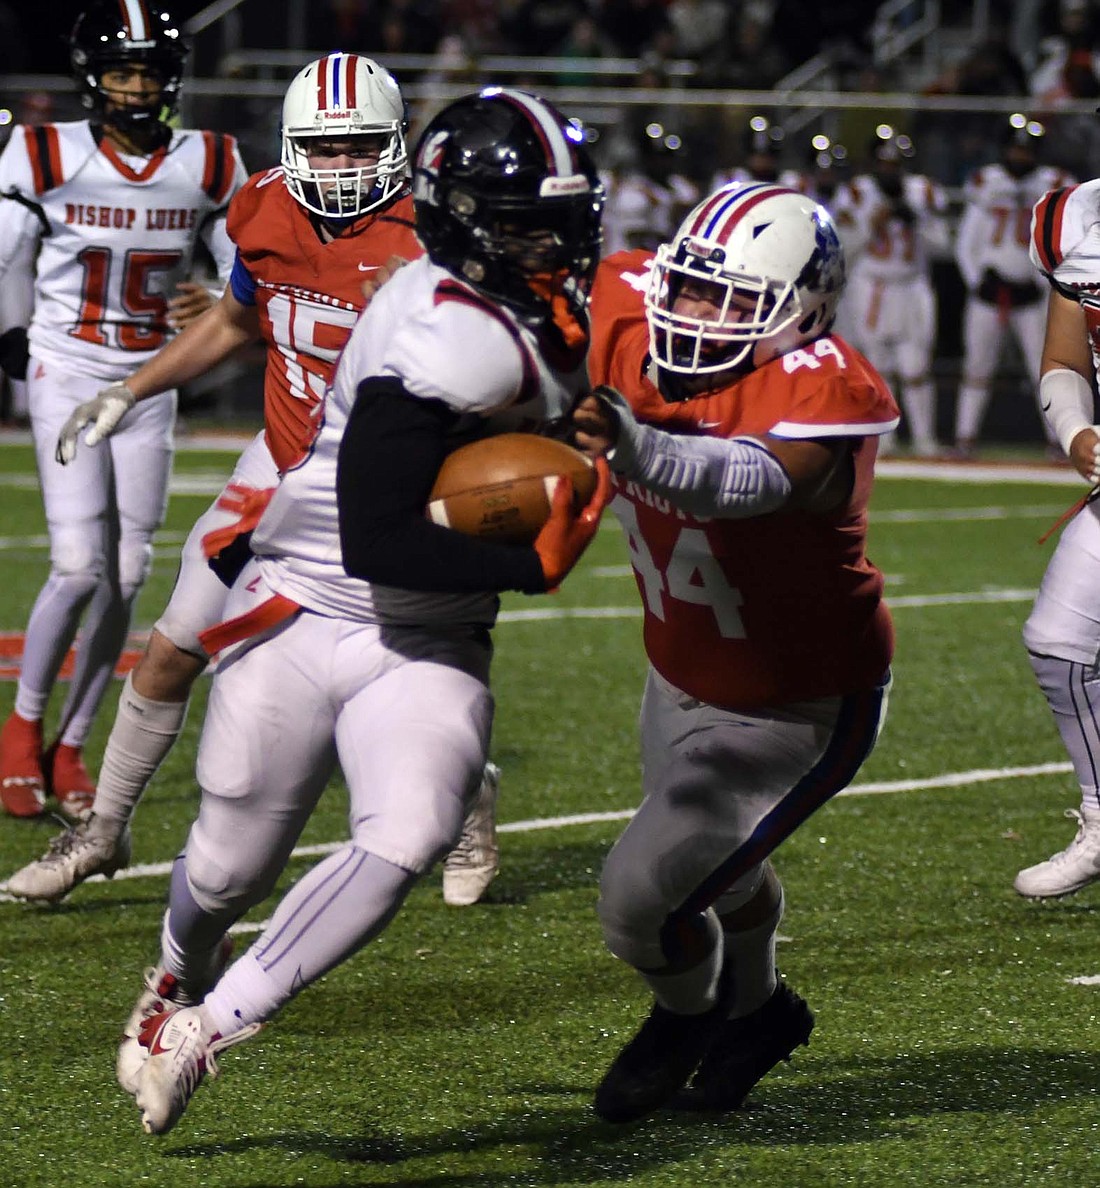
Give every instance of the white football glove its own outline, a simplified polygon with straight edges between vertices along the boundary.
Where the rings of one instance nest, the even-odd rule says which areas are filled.
[[[84,439],[87,446],[95,446],[114,432],[122,418],[136,404],[136,397],[124,382],[115,382],[100,390],[94,399],[78,406],[68,419],[59,434],[55,453],[56,461],[65,466],[75,458],[79,433],[88,423],[92,424]]]

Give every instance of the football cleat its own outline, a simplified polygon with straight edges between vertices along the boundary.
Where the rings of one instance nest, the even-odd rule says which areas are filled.
[[[116,1059],[116,1077],[121,1087],[133,1096],[137,1091],[141,1072],[148,1055],[148,1049],[140,1041],[142,1027],[152,1017],[176,1012],[197,1005],[217,982],[227,966],[232,949],[232,939],[226,935],[216,949],[205,977],[185,987],[175,976],[165,971],[162,965],[145,970],[145,990],[136,1002],[123,1029],[123,1036]]]
[[[739,1108],[753,1087],[780,1061],[788,1060],[799,1045],[807,1045],[814,1025],[814,1016],[803,999],[780,981],[769,1000],[749,1015],[725,1021],[702,1060],[685,1097],[685,1104],[697,1109],[728,1111]]]
[[[725,971],[720,982],[718,1001],[710,1010],[700,1014],[688,1015],[672,1012],[655,1002],[649,1016],[633,1039],[622,1049],[597,1088],[593,1107],[600,1118],[610,1123],[627,1123],[641,1118],[670,1102],[687,1083],[728,1017],[731,979]]]
[[[1045,861],[1021,870],[1014,881],[1014,888],[1018,894],[1031,898],[1051,898],[1071,894],[1100,878],[1100,817],[1093,815],[1085,816],[1073,809],[1067,809],[1065,815],[1078,823],[1077,835],[1068,846]]]
[[[248,1038],[261,1028],[256,1023],[224,1038],[212,1030],[201,1007],[189,1007],[153,1015],[143,1022],[139,1039],[146,1053],[135,1094],[136,1103],[141,1111],[143,1128],[148,1134],[165,1134],[175,1126],[205,1075],[216,1077],[219,1071],[215,1059],[217,1053]]]
[[[8,814],[18,817],[36,817],[45,813],[45,783],[42,764],[43,735],[41,721],[30,722],[13,711],[0,729],[0,803]]]
[[[60,901],[76,886],[95,874],[101,874],[109,878],[129,864],[131,853],[131,838],[128,826],[117,839],[88,833],[88,821],[66,829],[49,841],[45,855],[17,871],[7,882],[7,892],[22,899],[54,903]]]
[[[56,798],[61,814],[74,823],[86,820],[91,814],[96,792],[95,784],[87,770],[83,761],[82,748],[69,746],[57,741],[43,755],[43,767],[50,792]]]
[[[455,847],[446,857],[443,864],[443,897],[446,904],[453,906],[470,906],[479,900],[496,874],[499,866],[499,852],[496,835],[495,808],[499,790],[500,768],[487,762],[479,791],[463,825],[462,833]]]

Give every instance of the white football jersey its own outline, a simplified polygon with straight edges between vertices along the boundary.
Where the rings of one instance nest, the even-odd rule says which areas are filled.
[[[82,373],[107,380],[124,378],[165,343],[171,332],[166,320],[166,301],[175,295],[175,285],[189,275],[198,238],[211,250],[223,286],[232,270],[234,247],[225,232],[225,207],[247,177],[233,137],[204,131],[174,130],[169,145],[145,158],[122,155],[104,137],[98,141],[88,121],[17,127],[0,158],[0,243],[25,244],[28,238],[37,238],[34,308],[29,334],[32,355],[57,366],[78,367]],[[3,276],[22,257],[14,247],[0,250],[0,285],[17,279]]]
[[[832,208],[848,259],[850,272],[883,281],[902,281],[928,276],[931,254],[946,251],[950,241],[950,232],[946,219],[947,195],[939,184],[919,174],[906,174],[903,178],[902,200],[915,216],[911,222],[892,216],[881,234],[872,234],[871,220],[877,209],[891,204],[873,176],[867,174],[856,177],[837,191]]]
[[[603,237],[602,253],[606,256],[621,250],[663,242],[672,236],[674,229],[674,197],[670,190],[640,172],[615,173],[603,170],[600,176],[605,188],[606,200],[602,221]]]
[[[985,269],[992,268],[1005,280],[1020,283],[1034,280],[1034,270],[1029,257],[1030,227],[1032,208],[1046,191],[1072,184],[1073,179],[1060,169],[1050,166],[1039,166],[1020,178],[1013,177],[1000,163],[980,167],[970,175],[964,187],[965,206],[957,231],[956,257],[960,272],[967,286],[972,289],[977,286]]]
[[[459,413],[489,419],[495,432],[532,428],[563,415],[588,382],[583,357],[567,371],[559,369],[543,355],[538,338],[503,307],[494,305],[424,256],[401,270],[379,290],[352,332],[325,403],[324,420],[311,454],[301,465],[288,471],[253,534],[252,551],[259,557],[265,582],[280,594],[318,613],[372,623],[493,623],[497,605],[496,594],[445,594],[411,591],[372,584],[347,575],[343,567],[336,496],[338,449],[361,382],[370,377],[397,377],[411,396],[441,401]]]
[[[1048,192],[1037,203],[1032,214],[1029,255],[1033,263],[1065,297],[1078,300],[1085,314],[1095,368],[1100,374],[1100,178]]]

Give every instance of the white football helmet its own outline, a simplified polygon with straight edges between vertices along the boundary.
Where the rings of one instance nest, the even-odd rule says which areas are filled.
[[[408,157],[405,136],[405,107],[397,82],[390,73],[370,58],[357,54],[334,53],[306,65],[290,83],[283,103],[281,164],[290,192],[305,209],[323,217],[340,220],[357,218],[388,202],[406,182]],[[335,169],[312,169],[308,160],[310,140],[336,140],[358,135],[373,135],[385,138],[378,162],[361,168]]]
[[[652,357],[662,371],[685,375],[711,374],[734,368],[751,369],[824,334],[832,323],[845,280],[844,252],[828,211],[801,193],[768,183],[744,182],[723,186],[698,205],[683,221],[672,242],[658,248],[645,299]],[[711,319],[674,311],[678,295],[688,279],[712,285],[717,312]]]

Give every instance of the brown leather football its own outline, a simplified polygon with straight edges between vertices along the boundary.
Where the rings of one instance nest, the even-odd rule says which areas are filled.
[[[509,433],[492,436],[458,448],[445,459],[432,490],[427,512],[432,521],[460,532],[512,544],[531,544],[550,514],[550,503],[558,476],[569,476],[574,487],[574,507],[579,511],[591,498],[597,482],[596,470],[584,455],[561,441],[526,433]]]

